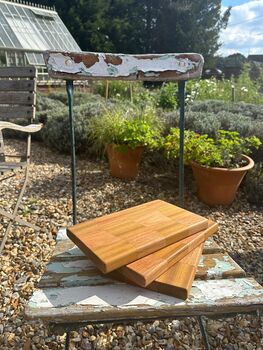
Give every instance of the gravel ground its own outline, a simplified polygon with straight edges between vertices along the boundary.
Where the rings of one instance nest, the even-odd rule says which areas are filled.
[[[53,153],[41,144],[33,143],[33,162],[30,183],[19,212],[26,220],[36,224],[42,228],[40,234],[26,227],[14,226],[0,260],[0,350],[19,349],[63,349],[66,335],[58,336],[48,334],[47,328],[42,323],[25,321],[23,317],[24,308],[44,270],[54,248],[56,233],[59,227],[71,225],[70,176],[70,157]],[[102,215],[158,198],[175,204],[178,203],[178,190],[177,181],[173,172],[164,168],[162,170],[145,163],[138,178],[133,181],[122,181],[110,177],[107,165],[103,162],[92,162],[78,159],[78,220],[81,221]],[[157,321],[149,323],[138,322],[134,324],[122,325],[115,324],[94,326],[90,325],[71,334],[71,349],[112,349],[116,350],[127,349],[204,349],[196,319],[188,318],[181,320]],[[263,212],[258,208],[249,205],[240,191],[237,199],[230,208],[217,207],[212,209],[198,202],[194,194],[191,176],[187,179],[186,208],[217,221],[221,228],[215,239],[245,270],[249,276],[254,276],[261,285],[263,281],[262,247],[263,225]],[[244,349],[263,349],[263,333],[262,320],[255,316],[238,316],[222,320],[206,320],[210,343],[213,349],[239,350]],[[21,176],[16,177],[2,183],[0,190],[0,207],[11,207],[13,198],[21,183]],[[19,151],[23,146],[23,141],[13,141],[6,144],[10,151]],[[0,218],[0,240],[6,223],[6,219]]]

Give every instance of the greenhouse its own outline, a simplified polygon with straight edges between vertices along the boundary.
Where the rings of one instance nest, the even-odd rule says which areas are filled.
[[[58,15],[54,8],[36,5],[27,2],[13,1],[6,1],[0,0],[0,66],[17,66],[32,65],[37,66],[40,70],[44,65],[44,61],[42,55],[43,51],[48,50],[82,51]]]

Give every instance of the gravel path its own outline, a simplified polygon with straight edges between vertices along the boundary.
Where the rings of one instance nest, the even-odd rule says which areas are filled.
[[[42,323],[24,321],[23,310],[50,258],[54,245],[56,233],[59,227],[71,225],[70,176],[70,157],[53,153],[41,144],[33,143],[33,161],[30,184],[19,213],[27,220],[43,228],[39,234],[28,228],[18,226],[14,227],[0,261],[0,350],[19,349],[23,350],[38,349],[63,349],[64,336],[49,335],[46,328]],[[78,160],[78,220],[81,221],[102,215],[158,198],[176,204],[178,200],[177,193],[178,188],[175,176],[170,170],[159,170],[149,164],[144,164],[139,177],[134,181],[123,181],[111,178],[108,171],[107,164],[82,160]],[[203,349],[199,328],[195,319],[188,318],[183,320],[156,321],[151,323],[140,323],[125,325],[90,325],[77,332],[72,332],[71,349],[112,349],[116,350],[141,349]],[[200,203],[193,194],[191,177],[186,182],[191,190],[186,191],[186,208],[217,221],[221,228],[215,239],[245,270],[247,274],[256,278],[259,283],[263,282],[262,240],[263,232],[263,212],[258,208],[248,205],[240,190],[237,200],[230,208],[217,207],[212,209]],[[238,350],[243,349],[263,349],[263,329],[262,320],[254,316],[238,316],[222,320],[207,320],[207,326],[210,342],[214,349]],[[0,190],[0,207],[11,207],[13,198],[21,183],[21,177],[18,176],[2,183]],[[23,141],[13,141],[7,145],[10,150],[19,151],[23,146]],[[0,240],[7,221],[0,217]],[[54,239],[49,238],[51,233]]]

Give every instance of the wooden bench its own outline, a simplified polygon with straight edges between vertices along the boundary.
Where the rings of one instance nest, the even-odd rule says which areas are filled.
[[[190,298],[185,301],[113,280],[100,273],[91,261],[67,238],[65,228],[58,232],[56,248],[37,289],[32,296],[24,313],[28,319],[40,319],[49,325],[56,332],[67,332],[66,349],[69,349],[69,330],[75,329],[88,323],[127,322],[128,321],[149,320],[161,318],[173,318],[195,316],[199,317],[200,326],[207,349],[210,349],[201,315],[217,317],[241,313],[259,313],[263,308],[263,288],[252,278],[247,278],[243,269],[211,239],[206,241],[203,254],[192,289]]]
[[[24,182],[18,196],[12,214],[4,209],[0,208],[0,215],[9,219],[9,222],[0,245],[0,255],[4,247],[8,236],[14,222],[30,227],[38,231],[38,227],[25,221],[17,216],[18,209],[26,188],[29,175],[29,168],[31,153],[31,133],[37,132],[42,128],[42,124],[32,124],[25,126],[15,124],[11,121],[26,120],[28,124],[33,122],[35,118],[36,102],[36,79],[37,73],[35,67],[1,67],[0,70],[0,176],[5,175],[0,181],[13,176],[16,170],[24,169]],[[9,129],[26,133],[28,134],[27,141],[27,145],[25,148],[24,153],[19,155],[7,154],[4,145],[4,139],[2,130]]]

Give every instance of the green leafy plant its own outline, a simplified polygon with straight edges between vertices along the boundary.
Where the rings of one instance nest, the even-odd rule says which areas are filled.
[[[177,92],[178,88],[177,84],[173,83],[166,83],[168,84],[164,84],[160,90],[160,93],[158,99],[158,106],[164,109],[175,109],[177,105]]]
[[[108,96],[109,98],[130,99],[131,97],[131,83],[129,82],[116,80],[114,81],[109,81],[108,84]],[[100,95],[105,98],[107,93],[106,91],[107,89],[107,84],[106,80],[101,82],[97,82],[95,83],[93,88],[95,93],[99,94]]]
[[[194,161],[202,165],[215,167],[234,168],[244,165],[243,163],[242,154],[249,155],[253,149],[257,149],[261,144],[260,140],[254,136],[243,138],[240,137],[238,132],[234,131],[230,132],[230,131],[219,130],[217,136],[214,138],[209,137],[207,134],[201,135],[189,130],[186,130],[185,135],[184,149],[185,161],[187,163]],[[172,128],[169,135],[164,138],[163,145],[167,158],[178,158],[180,150],[179,144],[180,132],[178,128]]]
[[[157,147],[162,127],[160,122],[156,117],[155,112],[152,108],[148,108],[143,111],[132,109],[124,110],[119,108],[119,109],[106,110],[104,114],[100,116],[96,116],[90,119],[89,128],[89,135],[95,144],[99,153],[104,150],[107,144],[116,144],[120,150],[125,152],[129,148],[135,149],[138,146]]]
[[[233,88],[235,93],[235,101],[241,101],[249,103],[263,104],[263,97],[260,91],[260,82],[262,82],[262,70],[260,70],[260,78],[256,80],[251,79],[251,73],[250,75],[251,68],[251,64],[244,64],[242,71],[238,78],[227,79],[217,80],[216,78],[204,79],[196,81],[194,80],[187,82],[186,88],[187,94],[186,101],[191,103],[195,100],[207,100],[211,99],[215,100],[232,101],[233,97]]]

